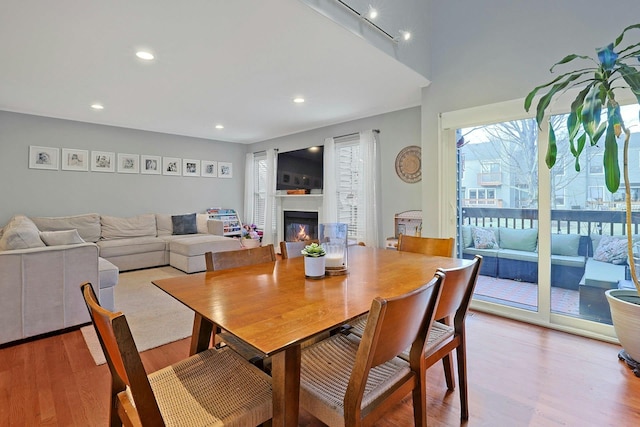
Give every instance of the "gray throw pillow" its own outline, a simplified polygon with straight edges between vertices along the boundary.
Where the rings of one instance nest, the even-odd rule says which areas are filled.
[[[196,213],[191,214],[179,215],[173,215],[172,217],[173,234],[176,235],[197,234],[197,230]]]

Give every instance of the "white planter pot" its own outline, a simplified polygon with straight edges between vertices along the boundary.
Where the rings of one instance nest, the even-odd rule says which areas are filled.
[[[313,257],[305,256],[304,258],[305,276],[308,278],[313,278],[315,279],[324,277],[325,273],[325,257]]]
[[[605,292],[610,307],[613,324],[617,336],[623,348],[629,356],[640,363],[640,307],[639,303],[640,299],[636,290],[622,289],[613,289]],[[627,302],[630,300],[637,303]]]

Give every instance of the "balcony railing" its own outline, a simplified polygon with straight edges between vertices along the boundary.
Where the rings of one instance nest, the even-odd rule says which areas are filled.
[[[551,210],[552,232],[560,234],[571,233],[586,235],[593,234],[626,235],[626,215],[625,211],[579,210]],[[463,207],[462,212],[462,224],[486,227],[531,228],[538,228],[538,209],[530,209],[501,208],[483,207]],[[640,212],[634,211],[632,215],[632,234],[640,234]]]
[[[490,172],[485,173],[477,173],[477,181],[479,185],[484,186],[498,186],[502,185],[502,173],[498,172]]]

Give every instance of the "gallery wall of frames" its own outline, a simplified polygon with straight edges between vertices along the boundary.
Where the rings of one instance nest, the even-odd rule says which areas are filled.
[[[120,153],[113,152],[37,146],[29,146],[29,168],[36,169],[90,172],[179,176],[214,178],[233,178],[233,166],[231,162],[211,160],[191,159],[140,154]]]

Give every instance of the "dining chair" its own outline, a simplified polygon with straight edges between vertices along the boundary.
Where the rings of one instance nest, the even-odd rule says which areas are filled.
[[[282,259],[286,259],[300,257],[302,256],[301,252],[303,248],[311,243],[318,243],[317,239],[312,240],[293,242],[280,241],[280,252]]]
[[[442,359],[445,374],[445,378],[448,390],[453,391],[455,387],[452,353],[455,349],[457,362],[461,408],[461,419],[468,420],[468,402],[467,379],[466,350],[466,335],[465,320],[474,290],[482,260],[482,256],[476,255],[471,264],[463,267],[437,270],[445,274],[446,279],[443,285],[440,299],[435,316],[435,321],[429,333],[425,355],[424,376],[426,369]],[[363,337],[363,331],[361,323],[355,323],[348,331],[357,337]],[[409,349],[407,349],[400,356],[403,360],[410,361]]]
[[[443,273],[437,272],[430,282],[417,289],[403,295],[386,299],[377,296],[372,302],[364,334],[361,340],[352,335],[336,334],[301,351],[300,396],[300,406],[324,423],[331,426],[348,426],[371,425],[377,420],[392,406],[405,398],[412,391],[415,426],[426,426],[426,387],[421,368],[425,345],[425,339],[433,322],[436,307],[444,277]],[[409,365],[397,356],[407,347],[411,348]]]
[[[271,262],[276,260],[275,251],[272,243],[254,248],[219,252],[205,252],[206,271],[214,271],[238,267],[242,267],[262,263]]]
[[[455,239],[453,238],[418,237],[399,234],[397,250],[400,251],[419,253],[427,255],[454,257]]]
[[[229,349],[209,349],[148,375],[145,370],[125,316],[122,312],[112,312],[99,305],[91,284],[87,282],[81,285],[82,293],[112,376],[110,403],[110,426],[122,426],[209,425],[255,426],[264,423],[269,424],[272,417],[272,403],[271,378],[266,374]]]
[[[268,244],[260,247],[241,250],[218,252],[205,252],[205,258],[207,271],[218,271],[233,268],[240,267],[269,262],[274,262],[276,258],[273,244]],[[265,359],[263,354],[258,350],[231,334],[217,327],[213,337],[214,344],[218,347],[226,345],[262,370],[268,370],[270,364],[265,364]]]

